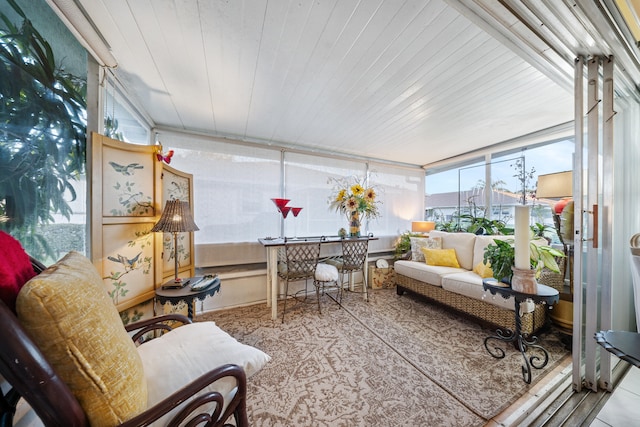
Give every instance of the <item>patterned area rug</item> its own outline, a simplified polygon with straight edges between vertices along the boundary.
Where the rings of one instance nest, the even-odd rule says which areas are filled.
[[[263,304],[203,314],[195,321],[212,320],[240,341],[261,349],[273,357],[266,367],[248,381],[248,411],[250,424],[257,426],[363,426],[433,425],[480,426],[514,402],[568,354],[552,331],[539,335],[540,343],[549,351],[550,361],[543,370],[534,369],[532,385],[526,385],[521,376],[522,355],[510,345],[501,344],[506,353],[505,359],[495,359],[488,354],[483,345],[484,338],[494,332],[436,306],[407,295],[397,296],[394,288],[369,291],[369,303],[364,301],[361,294],[345,293],[341,308],[326,295],[321,297],[322,314],[318,313],[314,297],[310,303],[288,304],[285,322],[270,320],[270,310]]]

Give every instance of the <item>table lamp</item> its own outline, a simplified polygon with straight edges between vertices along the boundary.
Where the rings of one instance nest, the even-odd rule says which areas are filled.
[[[573,250],[570,245],[572,236],[564,236],[563,230],[570,230],[569,234],[573,234],[573,215],[571,215],[568,223],[561,224],[561,215],[565,207],[571,200],[573,185],[572,171],[566,171],[537,176],[538,180],[536,192],[536,199],[561,199],[554,204],[552,211],[552,216],[558,237],[563,247],[564,252],[566,256],[563,260],[563,270],[565,274],[564,280],[569,271],[569,295],[571,295],[571,300],[561,298],[550,317],[565,333],[572,334],[573,324],[573,270],[572,266]],[[565,237],[570,238],[565,242]]]
[[[412,221],[411,231],[417,233],[427,233],[435,229],[435,222],[433,221]]]
[[[178,277],[178,270],[179,266],[178,257],[178,248],[177,235],[181,232],[190,232],[199,230],[198,226],[194,222],[188,202],[177,200],[168,200],[159,220],[150,231],[155,232],[164,232],[173,233],[174,241],[175,283],[179,283],[183,280]]]
[[[536,193],[536,198],[562,199],[554,205],[554,211],[556,214],[560,214],[572,195],[572,171],[567,171],[537,176],[538,178]]]

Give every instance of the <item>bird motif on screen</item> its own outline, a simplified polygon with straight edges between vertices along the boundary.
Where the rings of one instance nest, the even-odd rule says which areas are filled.
[[[125,267],[125,271],[127,271],[135,269],[142,252],[139,252],[136,256],[132,258],[128,258],[120,254],[117,255],[117,258],[112,256],[108,256],[107,258],[112,261],[121,264]]]
[[[137,163],[131,163],[125,166],[124,166],[112,161],[108,162],[113,168],[115,171],[124,175],[129,176],[134,174],[136,169],[142,169],[145,167]]]

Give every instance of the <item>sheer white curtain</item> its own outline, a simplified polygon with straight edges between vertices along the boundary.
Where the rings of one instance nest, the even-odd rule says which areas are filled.
[[[297,220],[287,218],[285,222],[286,236],[292,235],[296,230],[298,235],[336,235],[341,227],[348,229],[348,219],[340,213],[329,209],[329,201],[336,196],[333,191],[333,183],[329,182],[329,178],[340,178],[354,176],[362,180],[368,176],[367,186],[374,187],[377,195],[376,199],[379,203],[379,217],[362,221],[362,233],[372,233],[376,236],[397,235],[409,229],[411,221],[424,219],[424,169],[404,167],[369,162],[341,160],[314,155],[294,153],[285,153],[285,196],[291,200],[292,206],[308,206],[307,211],[303,210]]]
[[[279,197],[280,175],[280,151],[229,143],[186,135],[163,134],[160,140],[163,144],[165,151],[173,148],[175,152],[170,166],[194,175],[194,218],[201,231],[194,233],[196,244],[236,242],[256,242],[259,237],[277,236],[279,232],[279,215],[270,198]]]
[[[329,209],[329,200],[336,195],[332,193],[333,183],[328,179],[355,176],[363,178],[369,174],[369,185],[375,186],[380,204],[380,217],[363,223],[362,232],[371,232],[378,236],[396,235],[409,229],[412,220],[422,220],[424,216],[424,170],[416,168],[366,162],[362,160],[351,160],[296,151],[285,151],[283,156],[280,149],[247,145],[205,137],[164,131],[159,137],[165,151],[173,148],[175,152],[170,166],[194,175],[194,216],[200,230],[195,235],[196,244],[256,242],[259,237],[280,236],[281,217],[270,198],[280,197],[282,181],[282,195],[290,201],[288,206],[304,208],[296,218],[290,212],[284,222],[284,234],[288,237],[337,235],[340,228],[348,228],[347,217]]]
[[[383,164],[370,163],[370,181],[375,184],[381,201],[379,218],[372,220],[366,225],[366,230],[378,235],[397,235],[411,229],[411,221],[425,220],[425,174],[423,168],[407,168]]]
[[[355,176],[364,177],[366,173],[366,164],[362,162],[344,160],[308,154],[286,152],[284,157],[285,171],[285,197],[291,200],[290,205],[304,207],[296,219],[290,214],[285,221],[285,234],[292,237],[295,233],[299,236],[310,236],[337,235],[340,228],[348,228],[347,218],[338,212],[329,209],[329,199],[335,196],[332,192],[333,183],[329,182],[329,178],[341,178],[347,176]]]

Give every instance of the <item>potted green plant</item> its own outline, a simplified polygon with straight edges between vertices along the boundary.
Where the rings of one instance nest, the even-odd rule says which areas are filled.
[[[531,225],[530,227],[533,234],[535,238],[541,238],[545,239],[549,244],[551,239],[547,236],[548,231],[549,232],[553,232],[556,230],[555,229],[547,225],[540,223],[535,223],[535,225]]]
[[[487,246],[484,253],[484,263],[491,266],[494,278],[500,281],[505,281],[510,282],[513,273],[512,268],[515,263],[515,256],[514,243],[513,239],[504,240],[494,239],[494,243]],[[545,267],[554,272],[559,273],[560,269],[556,261],[556,257],[565,257],[564,253],[547,245],[538,245],[534,242],[530,242],[530,259],[531,269],[535,271],[535,275],[536,279],[540,277],[542,271]]]
[[[413,237],[425,237],[421,234],[417,233],[413,233],[406,231],[400,235],[395,244],[394,253],[394,260],[402,259],[406,258],[408,253],[410,253],[411,249],[411,245],[410,238]]]

